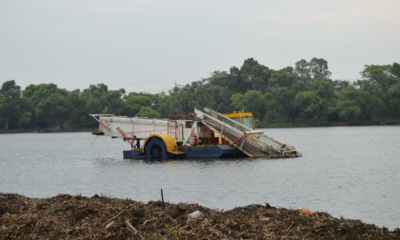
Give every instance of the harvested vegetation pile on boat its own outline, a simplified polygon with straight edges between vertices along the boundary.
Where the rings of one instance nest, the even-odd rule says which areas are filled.
[[[268,204],[262,205],[252,205],[223,212],[202,207],[196,204],[173,204],[165,203],[165,209],[162,202],[150,202],[146,204],[126,199],[119,199],[95,196],[90,198],[79,196],[61,195],[46,199],[32,199],[13,194],[0,194],[0,239],[163,239],[306,239],[400,239],[400,230],[391,231],[355,220],[339,219],[332,217],[327,213],[292,210],[272,207]],[[201,212],[199,216],[192,218],[188,215],[197,211]]]

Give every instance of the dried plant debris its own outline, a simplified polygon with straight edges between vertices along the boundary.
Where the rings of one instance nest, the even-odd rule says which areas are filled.
[[[223,212],[202,207],[196,204],[175,204],[165,203],[164,208],[162,203],[157,201],[145,204],[127,199],[119,199],[95,196],[90,198],[79,196],[61,195],[46,199],[33,199],[13,194],[0,194],[0,239],[130,239],[183,239],[187,240],[202,239],[361,239],[400,239],[400,228],[393,231],[373,225],[363,223],[357,220],[337,219],[325,213],[302,210],[292,210],[272,207],[268,204],[264,205],[252,205]],[[201,212],[191,219],[188,215],[197,211]]]

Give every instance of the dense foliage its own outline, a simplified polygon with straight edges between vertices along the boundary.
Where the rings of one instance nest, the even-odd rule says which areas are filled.
[[[240,68],[233,67],[228,71],[214,71],[209,78],[193,82],[182,87],[175,86],[171,91],[156,94],[144,93],[126,93],[125,89],[109,90],[105,84],[90,85],[88,89],[70,91],[58,88],[56,84],[31,84],[23,90],[12,80],[4,82],[0,90],[0,129],[44,129],[53,128],[69,130],[95,128],[98,124],[88,117],[88,113],[109,113],[120,115],[157,118],[175,114],[186,114],[192,112],[194,108],[208,107],[224,113],[234,110],[243,110],[253,112],[259,126],[308,126],[400,124],[400,66],[397,62],[390,65],[366,65],[361,74],[361,80],[353,82],[342,80],[331,80],[327,60],[314,58],[310,61],[302,60],[296,63],[294,67],[287,67],[280,70],[272,70],[251,58],[246,60]]]

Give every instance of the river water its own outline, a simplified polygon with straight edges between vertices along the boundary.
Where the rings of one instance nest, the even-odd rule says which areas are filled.
[[[400,127],[332,127],[325,128],[263,129],[267,134],[281,141],[295,146],[303,154],[303,158],[274,160],[260,159],[248,159],[210,160],[190,159],[177,161],[149,162],[122,159],[122,151],[130,147],[120,139],[113,139],[106,137],[95,137],[88,133],[6,134],[0,135],[0,192],[24,194],[29,197],[48,197],[63,193],[91,196],[96,194],[142,201],[159,200],[161,187],[168,202],[196,202],[204,206],[226,210],[239,206],[269,203],[273,206],[289,208],[308,208],[312,211],[325,211],[336,217],[352,218],[392,229],[400,227]]]

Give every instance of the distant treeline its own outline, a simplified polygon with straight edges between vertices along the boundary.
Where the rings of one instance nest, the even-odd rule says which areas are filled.
[[[97,127],[97,122],[87,116],[91,113],[98,113],[155,118],[163,118],[173,114],[185,114],[193,112],[194,108],[208,107],[223,113],[227,113],[236,110],[252,111],[259,126],[311,126],[400,124],[400,66],[397,62],[390,65],[366,65],[361,74],[361,79],[354,82],[330,79],[331,74],[326,60],[314,58],[310,61],[302,60],[297,62],[294,67],[287,67],[280,70],[272,70],[251,58],[246,60],[240,68],[231,67],[229,71],[215,71],[207,78],[180,87],[176,86],[169,91],[155,94],[134,92],[128,93],[123,89],[111,90],[104,84],[91,85],[86,89],[69,91],[54,84],[32,84],[22,90],[13,79],[3,83],[0,92],[0,128],[7,130],[16,129],[44,129],[77,130]]]

